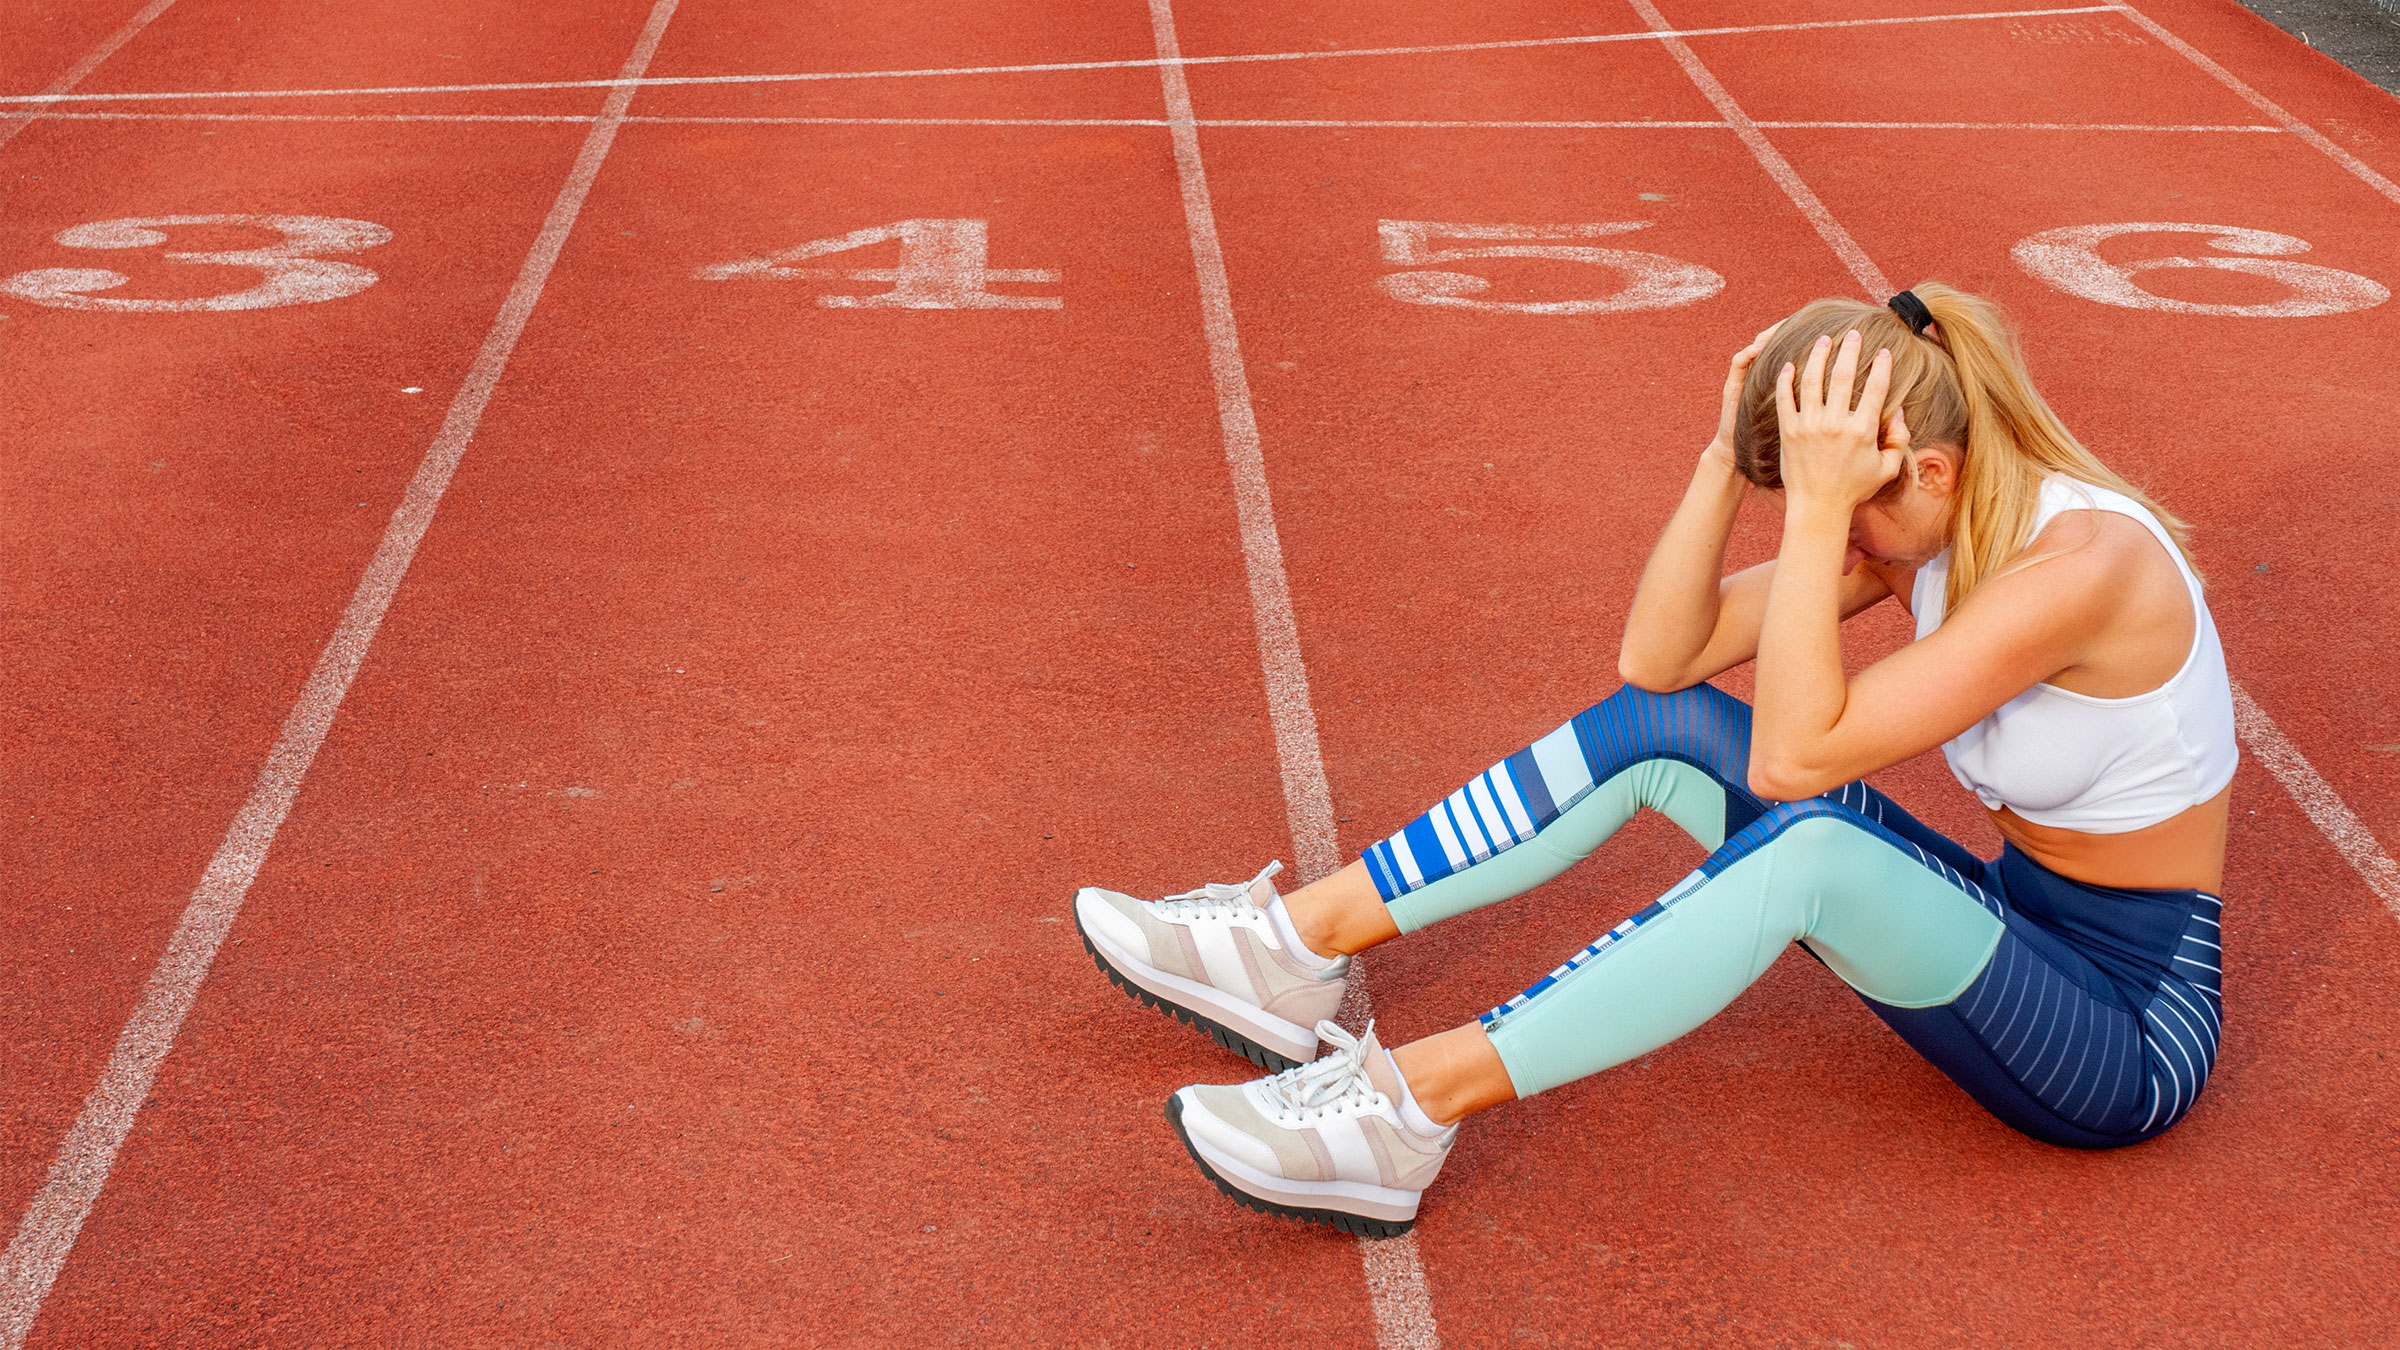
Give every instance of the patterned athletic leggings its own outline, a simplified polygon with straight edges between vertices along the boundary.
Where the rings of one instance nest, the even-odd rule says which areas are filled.
[[[1583,859],[1644,806],[1662,812],[1712,853],[1678,885],[1481,1020],[1522,1096],[1634,1059],[1698,1027],[1757,979],[1789,942],[1800,941],[1851,986],[1887,1024],[2003,1122],[2039,1140],[2075,1147],[2112,1148],[2156,1136],[2189,1111],[2211,1070],[2221,1030],[2219,899],[2198,891],[2096,888],[2058,876],[2011,849],[1987,864],[1860,782],[1802,802],[1768,803],[1746,790],[1750,707],[1706,684],[1665,696],[1627,687],[1481,775],[1364,856],[1392,917],[1403,932],[1527,891]]]

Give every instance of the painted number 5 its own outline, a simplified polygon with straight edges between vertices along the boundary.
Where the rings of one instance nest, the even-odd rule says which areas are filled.
[[[264,275],[247,289],[205,297],[178,299],[133,299],[90,294],[125,286],[131,278],[119,272],[93,268],[57,268],[22,272],[0,282],[0,293],[51,307],[81,310],[152,313],[252,310],[338,299],[363,291],[379,278],[364,266],[329,260],[321,255],[358,252],[390,241],[392,233],[380,225],[355,219],[278,215],[181,215],[106,221],[74,226],[53,236],[56,243],[77,249],[130,249],[159,247],[167,242],[167,228],[200,226],[235,227],[275,232],[280,241],[251,248],[211,251],[171,251],[162,255],[168,262],[254,269]]]
[[[2069,294],[2112,306],[2189,314],[2264,317],[2305,317],[2355,311],[2377,306],[2391,297],[2387,288],[2363,276],[2325,266],[2283,260],[2311,248],[2307,241],[2281,233],[2217,225],[2151,222],[2074,226],[2045,231],[2020,241],[2011,253],[2027,272]],[[2159,295],[2139,284],[2143,273],[2173,269],[2208,269],[2262,276],[2290,288],[2290,294],[2272,302],[2243,304],[2190,302]],[[2097,247],[2115,236],[2156,233],[2205,235],[2207,247],[2224,256],[2173,256],[2114,261],[2101,257]]]
[[[1493,259],[1545,259],[1589,264],[1618,273],[1622,283],[1613,293],[1596,297],[1544,301],[1485,299],[1492,282],[1480,275],[1447,270],[1397,272],[1380,278],[1379,286],[1394,299],[1414,304],[1535,314],[1595,314],[1669,308],[1707,299],[1724,289],[1724,278],[1706,267],[1649,252],[1602,247],[1576,242],[1647,228],[1652,222],[1634,221],[1561,225],[1488,224],[1385,220],[1378,223],[1384,261],[1404,267]],[[1487,241],[1437,246],[1436,240]]]

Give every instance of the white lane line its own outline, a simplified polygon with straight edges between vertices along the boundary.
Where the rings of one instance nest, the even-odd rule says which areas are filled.
[[[1190,66],[1403,56],[1655,41],[1671,37],[1706,37],[2112,12],[2117,6],[2103,5],[1776,23],[1681,30],[1625,32],[1463,43],[1192,57],[1127,59],[958,67],[708,76],[652,77],[630,82],[656,87],[736,85],[868,79],[893,79],[1146,68],[1167,65]],[[0,95],[0,103],[250,98],[346,97],[422,93],[514,92],[614,87],[623,79],[246,91],[181,91],[80,95],[52,94]]]
[[[1159,67],[1199,288],[1202,314],[1257,628],[1267,695],[1299,875],[1304,883],[1335,872],[1340,864],[1330,798],[1245,367],[1238,342],[1225,266],[1200,153],[1188,87],[1180,63],[1167,59]],[[1177,49],[1170,0],[1148,0],[1161,58],[1172,58]]]
[[[1728,93],[1673,30],[1651,0],[1627,0],[1653,32],[1662,36],[1665,47],[1700,91],[1710,101],[1763,168],[1774,179],[1872,299],[1879,302],[1893,294],[1893,288],[1874,263]]]
[[[20,1350],[174,1042],[366,654],[534,309],[637,88],[629,79],[610,93],[444,420],[266,760],[262,772],[204,873],[141,998],[0,1263],[0,1348]],[[628,77],[638,76],[654,55],[679,0],[658,0],[624,68]]]
[[[2395,918],[2400,918],[2400,868],[2364,824],[2237,682],[2232,687],[2237,728],[2243,740],[2305,814],[2386,905]]]
[[[1316,129],[1729,130],[1730,124],[1718,120],[1194,119],[1199,128]],[[114,111],[45,113],[47,120],[243,123],[590,123],[594,117],[580,114],[248,113],[144,112]],[[1165,128],[1171,124],[1159,118],[1037,118],[636,115],[622,119],[627,124],[672,125],[846,125],[1140,128]],[[1754,121],[1759,129],[2048,131],[2057,132],[2285,133],[2283,127],[2261,124],[2179,124],[1812,121]]]
[[[437,114],[384,113],[380,114],[317,114],[161,112],[111,111],[95,112],[44,111],[29,115],[52,121],[133,121],[259,123],[360,123],[364,122],[553,123],[588,124],[598,119],[593,115],[491,114],[471,113]],[[646,119],[628,118],[624,121],[638,121]]]
[[[2189,60],[2261,112],[2278,122],[2284,129],[2314,147],[2388,199],[2400,204],[2400,184],[2381,174],[2233,75],[2231,72],[2131,6],[2115,5],[2113,9]]]
[[[1200,296],[1202,316],[1259,642],[1261,663],[1298,873],[1304,883],[1330,874],[1339,868],[1338,838],[1249,387],[1234,318],[1230,290],[1169,0],[1148,0],[1173,150]],[[1380,1350],[1439,1350],[1440,1338],[1413,1233],[1359,1244]],[[1372,1016],[1364,971],[1354,966],[1345,999],[1345,1015]]]
[[[1756,121],[1752,124],[1762,129],[1947,130],[2047,131],[2066,132],[2284,133],[2284,127],[2256,124],[2173,124],[2006,122],[1812,121]]]
[[[54,97],[67,94],[95,69],[146,27],[173,4],[176,0],[152,0],[149,4],[51,83],[38,97]],[[39,105],[25,111],[0,116],[0,147],[4,147],[29,124],[43,116]]]

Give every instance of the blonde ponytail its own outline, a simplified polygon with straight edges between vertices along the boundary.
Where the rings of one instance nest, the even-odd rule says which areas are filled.
[[[1946,604],[1953,609],[1977,584],[2040,559],[2025,556],[2043,478],[2056,473],[2124,494],[2139,502],[2160,521],[2190,564],[2188,527],[2133,484],[2112,471],[2078,441],[2034,389],[2012,329],[1996,303],[1929,280],[1911,288],[1934,317],[1927,335],[1949,355],[1966,411],[1966,436],[1952,537]]]
[[[2131,497],[2153,513],[2191,564],[2187,526],[2082,446],[2035,391],[2011,327],[1996,303],[1929,280],[1911,288],[1934,318],[1924,335],[1913,335],[1890,309],[1850,300],[1816,300],[1783,322],[1749,371],[1735,437],[1735,464],[1750,481],[1771,490],[1781,486],[1778,426],[1772,395],[1775,376],[1786,362],[1801,362],[1817,338],[1859,330],[1868,352],[1884,347],[1895,353],[1888,403],[1903,408],[1914,444],[1958,446],[1961,459],[1953,518],[1946,608],[1953,610],[1977,584],[2052,555],[2026,556],[2044,477],[2060,474]]]

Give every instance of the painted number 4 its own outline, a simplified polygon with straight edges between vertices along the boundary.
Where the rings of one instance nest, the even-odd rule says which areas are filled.
[[[890,283],[892,290],[867,295],[828,293],[816,297],[821,306],[838,308],[977,309],[1057,309],[1063,307],[1063,297],[993,293],[990,283],[1058,283],[1061,275],[1055,269],[993,269],[988,266],[988,222],[984,220],[919,218],[862,229],[837,237],[811,241],[764,257],[701,267],[694,273],[698,279],[723,281],[744,278]],[[898,244],[898,264],[891,267],[804,266],[809,261],[885,244]]]

